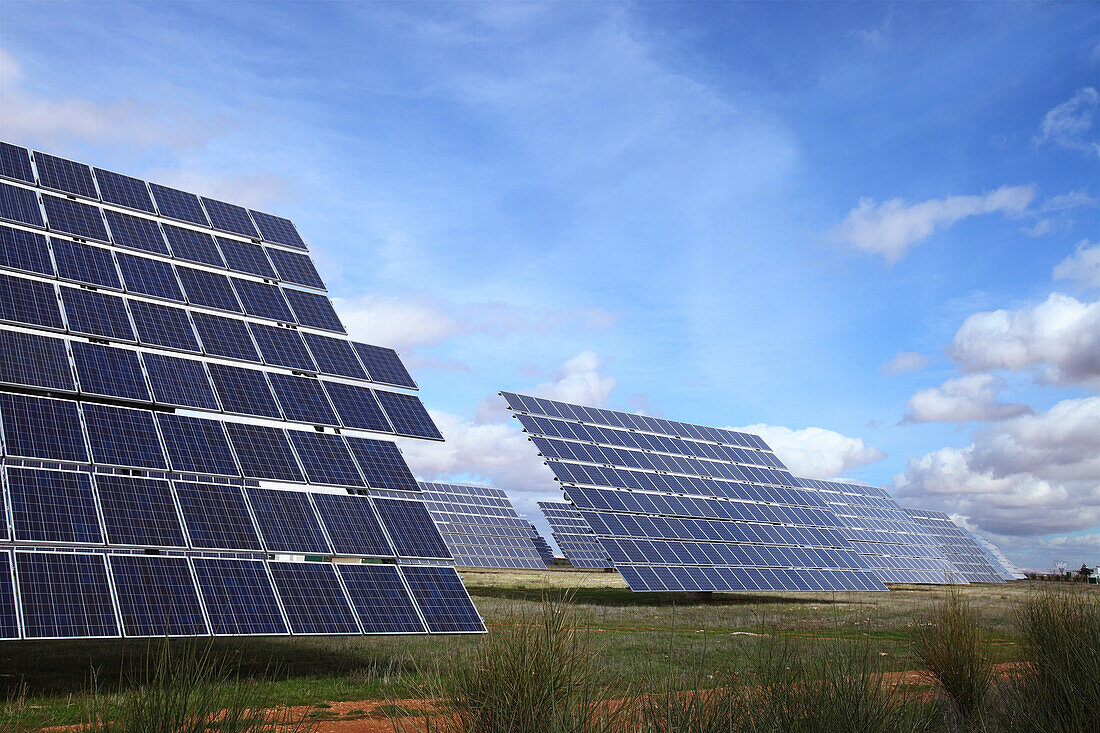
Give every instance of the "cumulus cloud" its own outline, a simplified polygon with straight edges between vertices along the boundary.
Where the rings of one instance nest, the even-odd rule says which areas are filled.
[[[1055,280],[1065,279],[1074,281],[1086,288],[1095,288],[1100,287],[1100,244],[1083,240],[1078,245],[1075,252],[1066,258],[1054,268],[1052,275]]]
[[[928,358],[923,354],[912,352],[898,352],[893,358],[886,362],[881,367],[882,371],[886,374],[894,376],[921,370],[927,367],[929,363]]]
[[[1035,143],[1040,144],[1049,142],[1065,148],[1089,152],[1095,154],[1100,153],[1100,145],[1090,133],[1092,129],[1094,113],[1100,101],[1100,95],[1094,87],[1086,87],[1077,91],[1072,98],[1054,107],[1046,113],[1035,136]]]
[[[928,238],[934,231],[944,229],[967,217],[998,212],[1010,215],[1020,214],[1026,210],[1034,198],[1034,189],[1029,186],[1004,186],[994,191],[980,195],[960,195],[910,204],[899,198],[878,204],[871,198],[861,198],[857,206],[850,211],[843,222],[833,230],[834,236],[862,252],[882,255],[891,265],[903,257],[910,246]]]
[[[759,435],[795,475],[824,479],[836,477],[853,468],[882,460],[886,454],[877,448],[865,444],[861,438],[848,437],[837,432],[817,427],[812,427],[796,430],[783,426],[774,426],[763,423],[729,429]]]
[[[1001,310],[970,315],[957,332],[949,349],[950,356],[967,371],[976,372],[1004,369],[1040,369],[1040,379],[1058,385],[1091,383],[1095,385],[1100,376],[1100,303],[1083,303],[1070,296],[1053,293],[1042,303],[1030,308],[1015,311]]]
[[[1000,403],[997,398],[999,390],[1004,387],[1004,380],[989,374],[971,374],[948,380],[939,386],[920,390],[911,397],[907,404],[906,422],[957,422],[999,420],[1031,412],[1031,408],[1021,403]]]
[[[552,381],[543,383],[534,388],[533,394],[544,398],[585,405],[600,407],[606,406],[608,398],[617,385],[617,380],[613,377],[602,373],[602,364],[596,352],[589,350],[581,353],[565,362]]]

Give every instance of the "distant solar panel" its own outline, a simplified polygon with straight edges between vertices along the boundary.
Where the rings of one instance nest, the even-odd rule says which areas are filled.
[[[43,228],[45,224],[36,194],[33,190],[17,187],[4,183],[0,183],[0,219],[7,221]]]
[[[425,633],[426,629],[417,612],[416,607],[396,567],[392,565],[366,564],[338,564],[336,568],[352,600],[353,607],[365,634],[402,633]]]
[[[458,574],[452,567],[402,566],[401,571],[407,581],[413,597],[424,616],[431,633],[476,633],[485,631],[484,624]]]
[[[422,501],[387,498],[374,498],[374,503],[383,525],[388,531],[398,556],[404,558],[418,558],[451,559],[451,555],[436,526]]]
[[[268,375],[271,386],[287,420],[318,425],[339,427],[340,423],[336,416],[330,403],[318,380],[314,378],[302,377],[273,372]]]
[[[505,493],[496,488],[438,483],[421,483],[424,503],[457,565],[465,567],[544,569],[545,565],[531,540],[531,524],[519,516]]]
[[[198,340],[185,309],[142,300],[130,299],[129,305],[140,343],[196,353],[202,353]]]
[[[262,550],[261,543],[240,487],[207,482],[203,483],[176,481],[174,487],[190,543],[193,548],[200,549],[250,551]]]
[[[57,275],[61,279],[119,290],[123,288],[111,250],[63,239],[50,238],[57,269]]]
[[[187,543],[168,480],[100,473],[94,477],[106,530],[107,544],[153,548],[187,548]]]
[[[164,637],[205,635],[209,633],[188,561],[186,557],[108,554],[111,574],[119,607],[124,637]]]
[[[309,333],[304,333],[304,339],[321,373],[358,379],[367,379],[367,375],[360,364],[350,344],[347,340]]]
[[[268,249],[268,255],[275,267],[281,280],[303,286],[324,290],[325,285],[311,259],[308,255],[272,247]]]
[[[76,401],[71,401],[4,393],[0,393],[0,425],[3,431],[3,454],[8,456],[61,461],[88,462],[88,455]]]
[[[304,325],[340,333],[345,333],[345,329],[337,316],[329,299],[322,295],[283,287],[283,294],[291,307],[298,323]]]
[[[281,217],[251,210],[252,218],[260,230],[262,238],[266,241],[282,244],[304,250],[307,247],[291,221]]]
[[[101,292],[63,286],[60,289],[69,331],[73,333],[106,338],[121,341],[136,341],[136,336],[122,297]]]
[[[239,206],[204,197],[202,201],[213,228],[251,238],[259,238],[259,234],[252,222],[246,209]]]
[[[943,512],[908,508],[904,510],[915,522],[924,527],[939,545],[948,561],[961,573],[962,579],[969,583],[999,583],[1004,582],[998,571],[990,562],[978,542],[962,528],[955,524],[949,515]]]
[[[250,274],[269,279],[276,279],[277,275],[266,255],[263,246],[223,237],[215,237],[229,270]]]
[[[104,540],[98,516],[90,475],[85,472],[46,470],[9,466],[5,469],[14,532],[13,537],[16,541],[73,544],[103,544]]]
[[[14,576],[11,563],[12,553],[7,550],[0,549],[0,639],[18,639],[21,634],[19,627],[15,597]]]
[[[104,555],[48,552],[16,551],[15,555],[19,594],[25,638],[29,639],[118,637],[120,633],[109,586]]]
[[[243,475],[247,478],[294,482],[301,482],[305,480],[286,435],[286,431],[279,428],[243,423],[227,423],[225,425],[231,444],[241,466]]]
[[[554,554],[549,544],[538,530],[534,524],[530,524],[531,536],[531,540],[544,563],[548,566],[554,565],[555,560]]]
[[[250,315],[288,323],[293,322],[293,316],[279,288],[271,284],[236,278],[231,278],[234,288],[243,307],[245,312]]]
[[[567,560],[575,567],[608,569],[613,567],[607,552],[600,544],[594,533],[577,510],[571,504],[559,502],[538,502],[538,506],[543,513],[551,527],[553,537]]]
[[[299,332],[295,329],[251,322],[248,326],[260,350],[264,363],[304,371],[316,371],[317,368],[312,359]]]
[[[165,443],[172,469],[177,471],[232,476],[240,475],[221,422],[175,414],[157,414],[156,419]]]
[[[51,276],[55,276],[55,271],[45,237],[41,234],[0,225],[0,266],[7,269]]]
[[[357,634],[361,632],[332,565],[327,563],[270,562],[269,567],[293,634],[308,635],[335,634]]]
[[[247,488],[246,493],[266,548],[270,553],[315,554],[326,555],[331,553],[331,549],[307,495],[303,492],[261,488]]]
[[[11,331],[0,331],[0,376],[0,383],[74,392],[76,390],[64,340],[39,334]]]
[[[211,234],[169,224],[163,224],[163,230],[174,257],[184,260],[219,267],[224,267],[224,262]]]
[[[112,241],[119,246],[167,256],[169,251],[160,228],[156,221],[108,209],[103,212],[111,232]]]
[[[54,284],[21,277],[0,274],[0,321],[29,325],[58,330],[65,329]]]
[[[322,380],[322,384],[337,412],[342,425],[352,428],[382,432],[394,432],[377,402],[372,389],[345,383]]]
[[[197,360],[181,358],[157,353],[143,352],[141,357],[147,371],[154,401],[162,405],[218,411],[220,407],[218,403],[203,362]]]
[[[418,389],[417,385],[401,361],[395,350],[356,342],[352,342],[353,347],[367,371],[372,381],[384,384],[411,389]]]
[[[345,440],[370,487],[384,489],[411,491],[420,491],[417,482],[397,446],[393,442],[348,436]]]
[[[223,274],[178,265],[177,272],[180,280],[187,295],[188,301],[193,304],[241,314],[242,310],[227,276]]]
[[[93,461],[99,465],[157,469],[168,468],[153,419],[153,413],[149,411],[85,402],[81,407],[87,430]]]
[[[291,429],[288,434],[309,482],[319,484],[350,487],[362,487],[366,485],[363,480],[350,453],[341,436],[326,433],[306,432]]]
[[[127,291],[178,302],[184,302],[184,296],[172,265],[167,262],[116,251],[116,259]]]
[[[224,410],[231,413],[280,419],[282,415],[276,403],[263,371],[214,363],[208,366],[211,378]]]
[[[209,227],[209,223],[196,195],[150,182],[149,187],[154,197],[159,211],[162,216]]]
[[[0,141],[0,176],[34,184],[35,180],[31,166],[29,151],[25,148],[9,143]]]
[[[43,194],[42,202],[50,230],[95,241],[110,242],[103,219],[101,211],[98,207],[65,198]]]
[[[264,562],[257,560],[196,558],[192,561],[213,634],[218,636],[283,635],[289,633]]]
[[[365,496],[312,492],[311,497],[316,507],[337,555],[358,556],[394,557],[395,553],[385,535],[372,507],[371,500]]]
[[[443,440],[443,436],[435,425],[419,398],[415,396],[378,390],[376,394],[379,401],[390,422],[398,434],[414,437],[419,437],[437,440]]]
[[[106,202],[138,210],[152,214],[157,214],[145,182],[141,180],[95,167],[94,172],[102,200]]]
[[[72,341],[71,348],[81,394],[120,398],[129,400],[149,402],[152,398],[143,373],[138,353],[134,350],[78,341]]]
[[[90,166],[67,159],[35,151],[34,158],[38,172],[40,185],[53,190],[93,199],[99,199]]]
[[[244,321],[193,311],[192,317],[206,354],[258,363],[261,360]]]

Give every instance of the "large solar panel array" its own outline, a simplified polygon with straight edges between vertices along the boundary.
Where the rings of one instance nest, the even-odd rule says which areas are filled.
[[[985,538],[972,532],[971,535],[978,543],[989,559],[991,564],[1000,571],[1001,577],[1005,580],[1009,580],[1022,579],[1026,578],[1025,573],[1010,560],[1001,549]]]
[[[608,554],[578,510],[570,503],[542,501],[537,503],[551,528],[552,536],[564,556],[572,566],[582,568],[609,569],[613,567]]]
[[[975,538],[963,528],[954,523],[948,514],[935,511],[906,508],[905,512],[909,514],[918,525],[922,526],[934,537],[953,566],[959,570],[963,578],[970,583],[1003,583],[1002,568],[994,564]]]
[[[483,625],[427,512],[401,451],[384,434],[440,440],[441,435],[415,394],[416,386],[394,350],[350,341],[301,238],[289,220],[2,142],[0,153],[0,271],[0,638],[46,638],[268,634],[482,632]]]
[[[465,567],[543,569],[546,564],[541,558],[530,537],[530,523],[518,515],[504,491],[489,487],[420,482],[426,506],[458,566]]]
[[[758,436],[508,393],[502,394],[563,487],[568,499],[577,508],[633,591],[830,590],[886,590],[844,536],[842,525],[818,494],[804,489]]]
[[[545,565],[550,566],[555,565],[555,556],[552,548],[533,523],[529,523],[530,529],[530,538]]]

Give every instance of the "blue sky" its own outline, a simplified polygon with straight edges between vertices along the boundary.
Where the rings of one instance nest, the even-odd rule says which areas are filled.
[[[556,497],[551,480],[494,395],[500,389],[527,391],[714,425],[755,426],[795,470],[823,477],[846,476],[887,486],[909,504],[948,510],[996,541],[1020,564],[1036,568],[1100,560],[1100,342],[1097,108],[1100,103],[1100,12],[1094,4],[714,4],[476,4],[8,3],[1,22],[0,131],[5,139],[288,215],[311,243],[342,314],[357,336],[401,348],[449,442],[405,448],[421,477],[480,480],[506,488],[529,514],[536,499]]]

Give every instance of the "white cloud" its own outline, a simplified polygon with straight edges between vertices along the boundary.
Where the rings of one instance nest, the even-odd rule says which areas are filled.
[[[881,368],[884,373],[890,375],[898,375],[921,370],[927,367],[929,363],[929,359],[923,354],[912,352],[898,352],[893,358],[883,364]]]
[[[734,427],[730,429],[759,435],[795,475],[822,479],[838,477],[853,468],[882,460],[886,454],[877,448],[866,445],[862,439],[845,436],[837,432],[817,427],[794,430],[784,426],[775,426],[764,424],[757,424],[741,427]]]
[[[1089,134],[1092,129],[1094,113],[1100,101],[1100,94],[1093,86],[1079,89],[1071,99],[1054,107],[1046,113],[1035,136],[1036,144],[1051,142],[1065,148],[1100,154],[1100,144]]]
[[[1074,253],[1066,258],[1055,267],[1052,274],[1054,280],[1069,279],[1087,288],[1095,288],[1100,287],[1100,244],[1083,240],[1078,245]]]
[[[540,384],[532,390],[534,395],[550,399],[591,406],[602,407],[606,405],[608,397],[618,384],[614,377],[601,373],[602,365],[596,353],[589,350],[581,353],[565,362],[552,381]]]
[[[907,403],[908,410],[905,418],[905,422],[956,422],[998,420],[1032,412],[1027,405],[1016,403],[1009,404],[997,402],[997,393],[1004,385],[1004,380],[989,374],[972,374],[948,380],[941,385],[916,392]]]
[[[1019,370],[1042,367],[1040,379],[1055,384],[1095,383],[1100,376],[1100,303],[1083,303],[1070,296],[1053,293],[1042,303],[1032,308],[1015,311],[1000,310],[973,314],[961,326],[949,348],[949,353],[966,371],[975,372],[1003,369]]]
[[[871,198],[861,198],[858,204],[834,231],[834,236],[863,252],[882,255],[892,265],[903,257],[910,246],[925,239],[938,229],[945,229],[963,218],[997,212],[1013,215],[1024,212],[1034,198],[1034,189],[1028,186],[1004,186],[994,191],[980,195],[949,196],[943,199],[933,199],[911,205],[899,198],[878,204]]]

